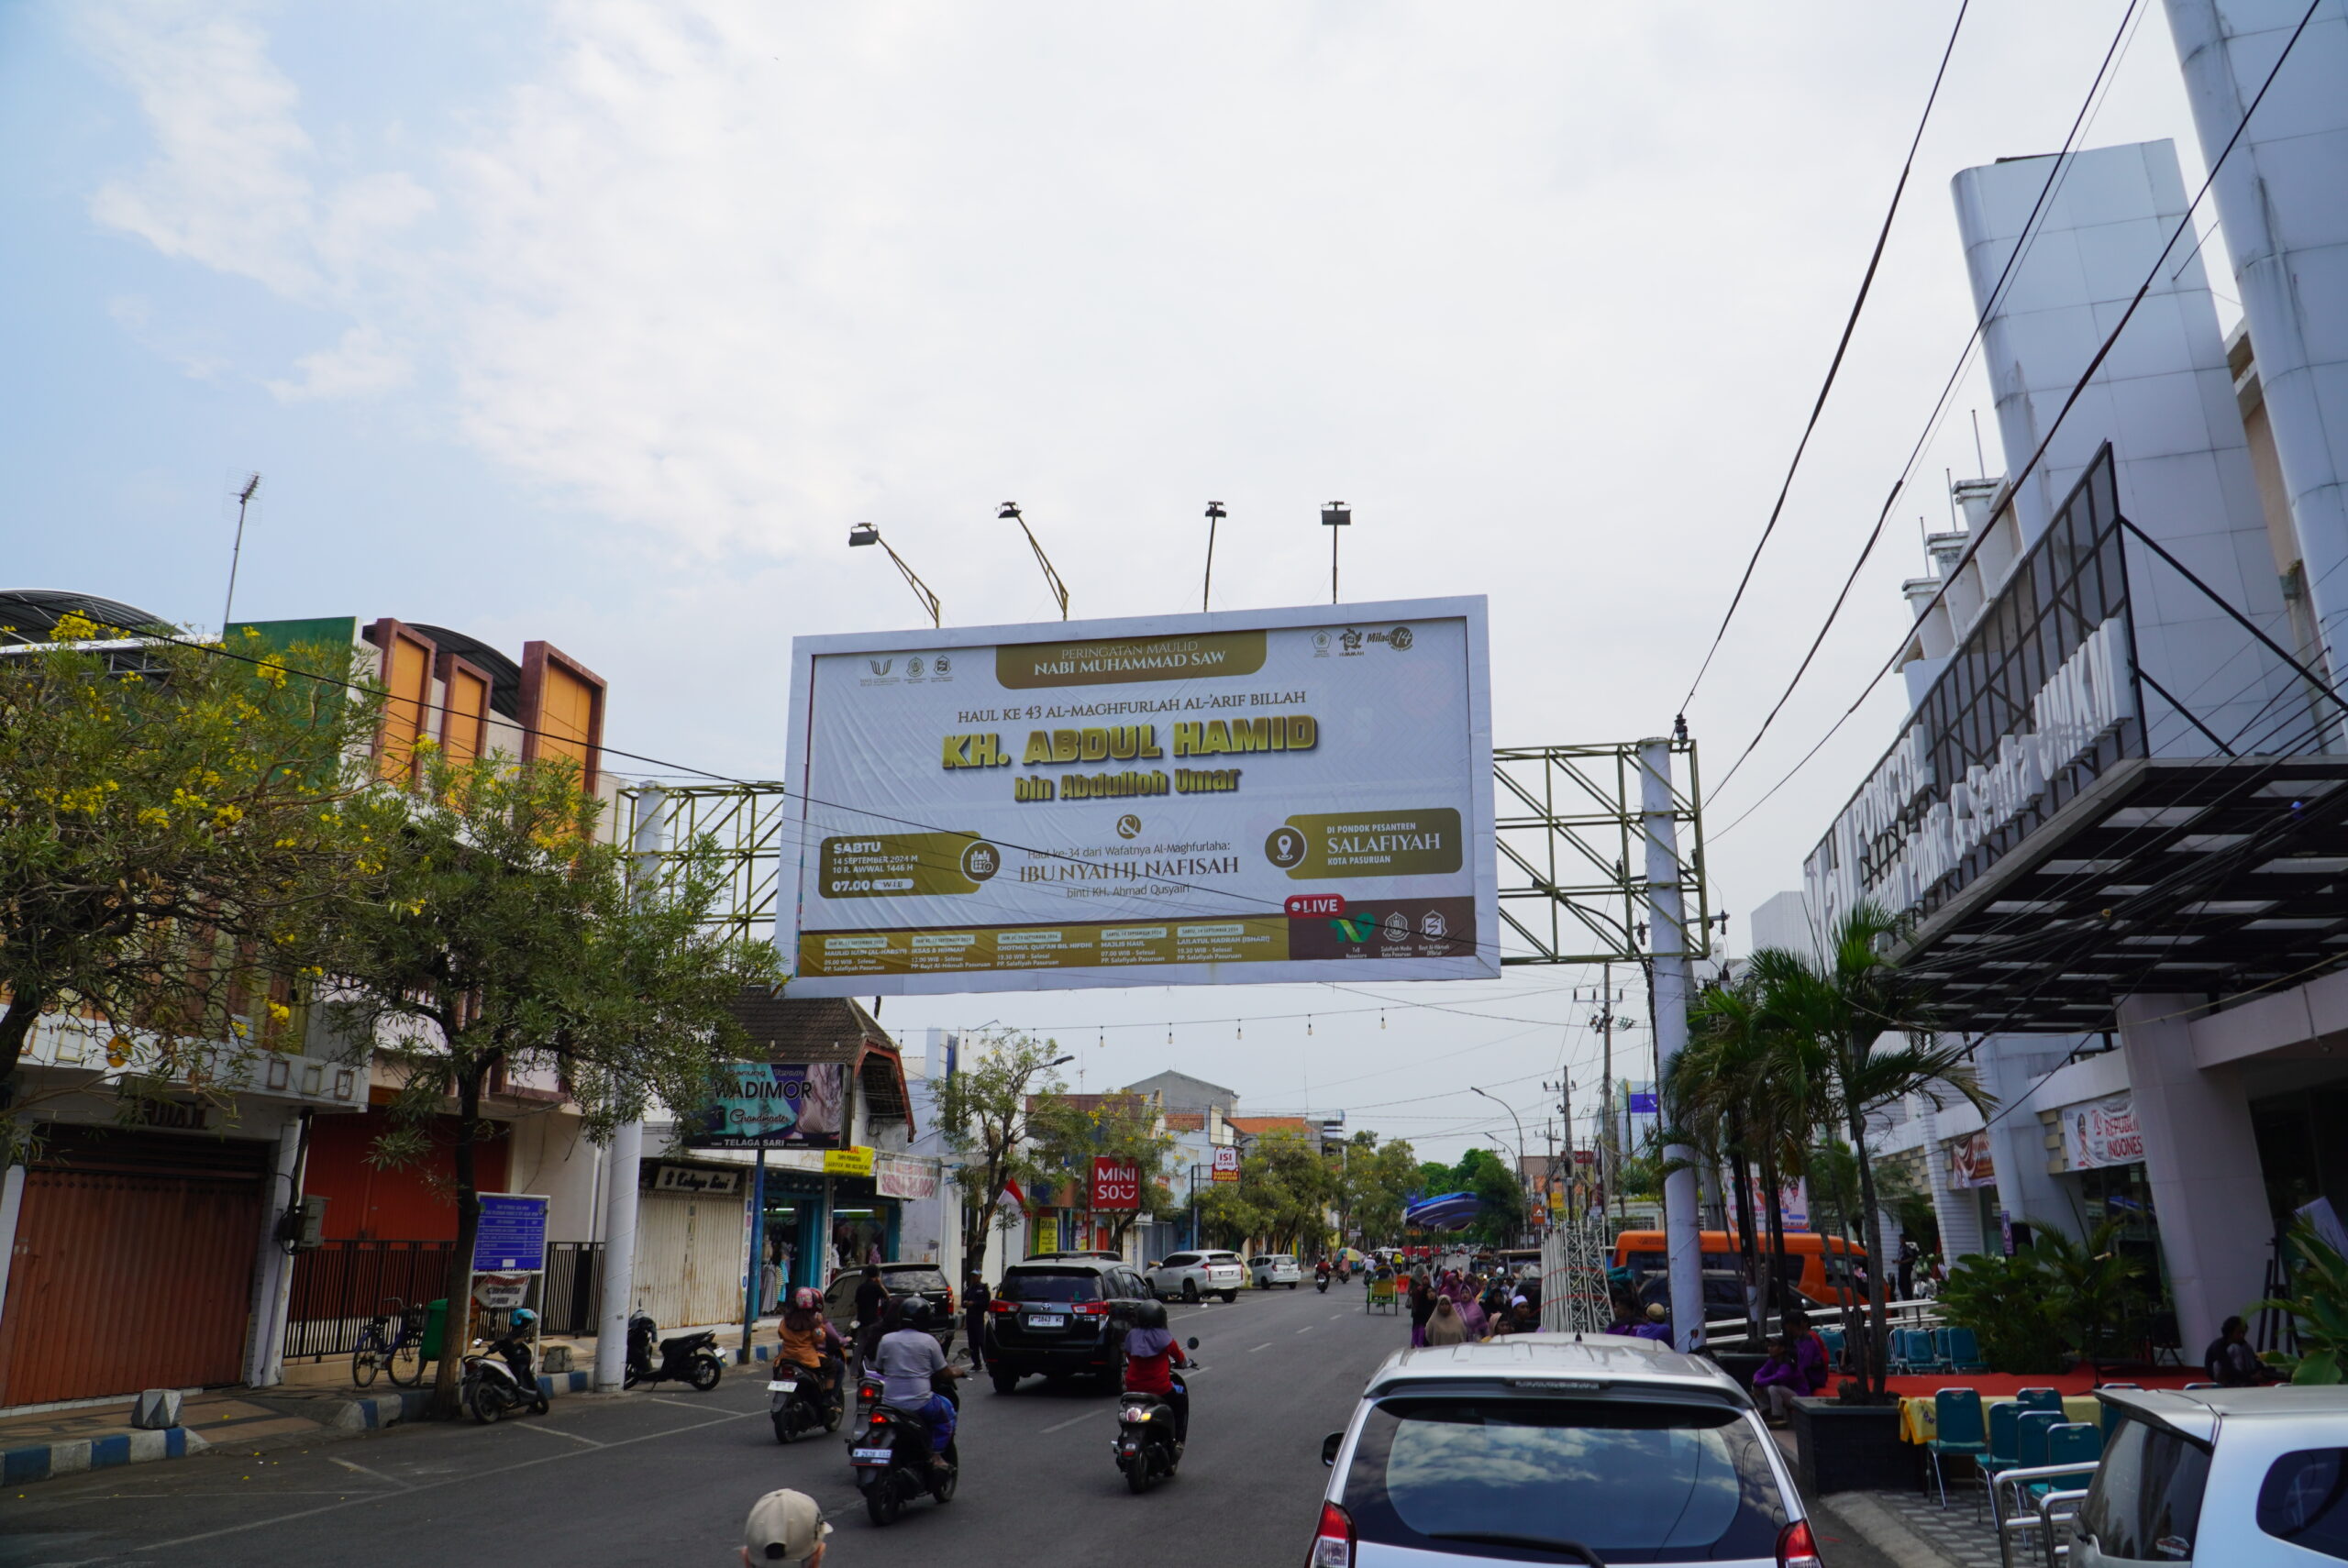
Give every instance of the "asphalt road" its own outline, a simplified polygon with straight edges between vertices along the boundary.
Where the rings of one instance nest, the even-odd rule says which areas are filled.
[[[569,1568],[716,1568],[734,1563],[748,1505],[765,1490],[791,1485],[815,1496],[836,1526],[829,1568],[935,1567],[944,1551],[964,1561],[1036,1564],[1297,1564],[1307,1550],[1325,1473],[1318,1458],[1322,1436],[1343,1426],[1369,1371],[1407,1339],[1407,1318],[1366,1315],[1358,1283],[1319,1295],[1309,1284],[1293,1292],[1244,1293],[1235,1304],[1170,1308],[1176,1332],[1200,1338],[1190,1441],[1180,1475],[1140,1497],[1129,1494],[1110,1456],[1113,1400],[1030,1378],[1007,1398],[977,1381],[965,1386],[959,1493],[945,1507],[923,1499],[884,1530],[866,1518],[839,1439],[818,1434],[786,1448],[775,1442],[766,1411],[763,1368],[735,1369],[706,1397],[683,1388],[556,1399],[551,1416],[511,1418],[497,1426],[422,1425],[261,1454],[222,1452],[28,1485],[0,1499],[0,1568],[160,1559],[186,1566],[314,1563],[353,1568],[560,1563]]]

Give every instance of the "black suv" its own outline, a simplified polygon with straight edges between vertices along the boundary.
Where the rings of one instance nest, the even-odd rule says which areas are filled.
[[[881,1282],[894,1298],[920,1296],[929,1302],[933,1310],[932,1331],[944,1349],[951,1350],[956,1332],[955,1294],[941,1270],[935,1264],[917,1263],[887,1263],[880,1264]],[[825,1292],[825,1315],[844,1338],[848,1338],[855,1315],[856,1293],[864,1281],[863,1266],[840,1270]]]
[[[1089,1375],[1112,1395],[1122,1386],[1124,1334],[1133,1327],[1137,1308],[1152,1297],[1137,1273],[1124,1262],[1094,1257],[1038,1257],[1011,1266],[997,1287],[987,1316],[985,1357],[996,1393],[1008,1396],[1024,1375]]]

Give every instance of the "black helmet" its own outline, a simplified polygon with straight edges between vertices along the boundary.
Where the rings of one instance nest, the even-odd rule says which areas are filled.
[[[905,1327],[922,1329],[930,1328],[934,1316],[934,1308],[925,1297],[914,1297],[905,1300],[901,1311],[901,1322]]]
[[[1153,1299],[1142,1302],[1135,1309],[1135,1321],[1137,1328],[1155,1330],[1167,1329],[1168,1320],[1167,1310],[1162,1303]]]

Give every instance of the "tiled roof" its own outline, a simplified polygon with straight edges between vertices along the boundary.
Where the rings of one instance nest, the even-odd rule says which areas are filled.
[[[1108,1107],[1131,1107],[1137,1110],[1146,1106],[1150,1098],[1122,1090],[1101,1094],[1064,1094],[1057,1097],[1076,1110],[1091,1113]],[[1043,1097],[1031,1095],[1027,1099],[1028,1109],[1033,1110]]]
[[[731,1009],[749,1037],[751,1056],[764,1061],[807,1064],[843,1063],[855,1066],[859,1088],[872,1117],[913,1123],[898,1046],[876,1020],[853,999],[808,999],[781,996],[756,987],[744,988]]]
[[[1317,1125],[1301,1117],[1270,1116],[1267,1117],[1225,1117],[1226,1123],[1243,1135],[1253,1136],[1275,1130],[1291,1131],[1303,1134],[1317,1133]]]
[[[1200,1132],[1204,1130],[1207,1118],[1204,1112],[1186,1112],[1177,1111],[1167,1113],[1165,1119],[1168,1131],[1177,1133]]]

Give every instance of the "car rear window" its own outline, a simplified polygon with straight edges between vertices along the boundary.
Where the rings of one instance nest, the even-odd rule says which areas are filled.
[[[1002,1298],[1017,1302],[1080,1302],[1102,1299],[1098,1275],[1089,1271],[1019,1270],[1007,1274],[998,1293]]]
[[[2137,1420],[2126,1420],[2112,1436],[2081,1511],[2080,1529],[2094,1537],[2102,1557],[2153,1561],[2191,1561],[2210,1463],[2210,1452],[2177,1435]]]
[[[1558,1399],[1462,1394],[1393,1397],[1380,1402],[1367,1417],[1345,1485],[1344,1500],[1362,1540],[1415,1550],[1514,1561],[1557,1562],[1562,1541],[1584,1546],[1609,1563],[1772,1558],[1788,1515],[1776,1479],[1751,1425],[1732,1408],[1710,1405]]]
[[[940,1270],[917,1268],[891,1271],[884,1275],[884,1282],[894,1292],[901,1294],[944,1291],[948,1288],[947,1280]]]
[[[2348,1560],[2348,1449],[2328,1448],[2295,1451],[2280,1456],[2271,1465],[2262,1484],[2256,1505],[2255,1522],[2262,1531],[2300,1548],[2336,1559]]]

